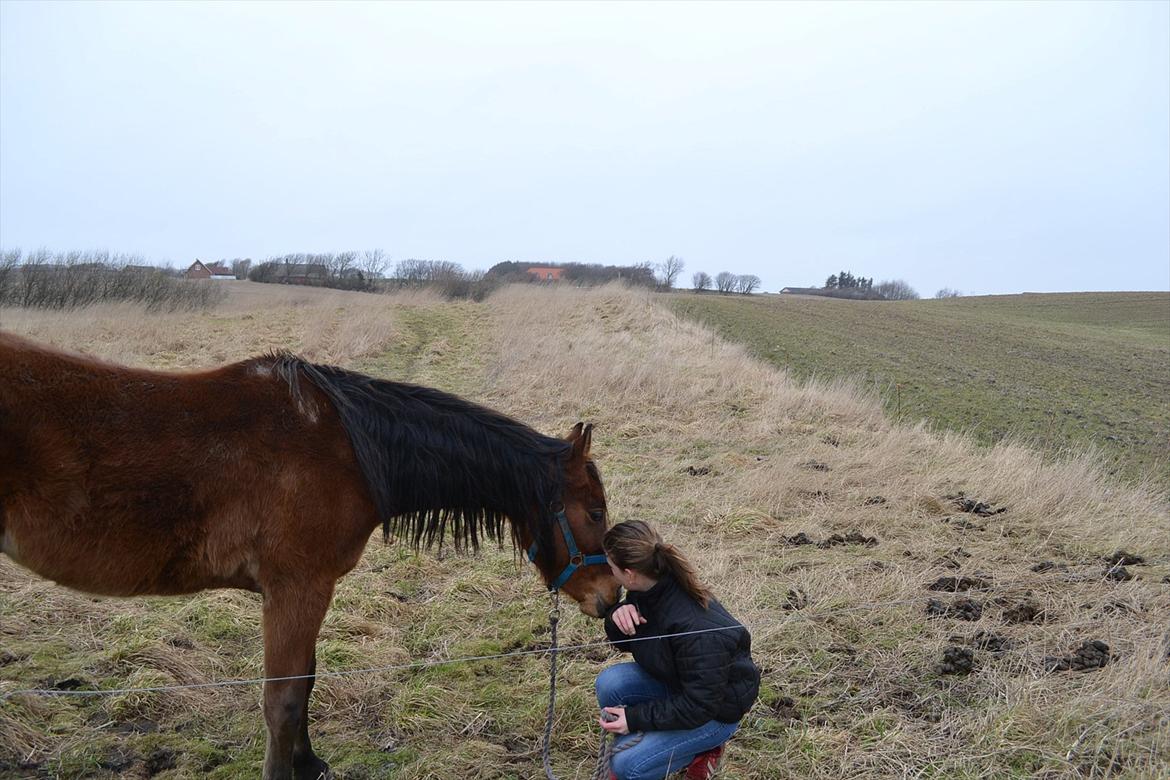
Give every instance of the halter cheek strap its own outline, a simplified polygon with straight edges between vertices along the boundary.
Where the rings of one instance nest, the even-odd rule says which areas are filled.
[[[559,590],[569,579],[579,567],[591,565],[602,565],[607,563],[606,556],[601,554],[582,555],[577,546],[563,507],[554,515],[562,532],[569,556],[569,562],[556,579],[548,585],[548,590],[553,591]],[[530,561],[535,563],[537,552],[537,544],[535,539],[528,549],[527,554]]]

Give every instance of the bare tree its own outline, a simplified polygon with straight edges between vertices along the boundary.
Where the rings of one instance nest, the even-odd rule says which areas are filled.
[[[715,279],[715,286],[718,292],[723,293],[730,293],[735,289],[737,280],[736,275],[726,271],[718,273]]]
[[[740,275],[736,277],[736,291],[745,294],[750,294],[761,285],[761,281],[758,276],[750,274]]]
[[[361,269],[365,274],[368,280],[382,277],[385,273],[388,261],[384,251],[381,249],[373,249],[365,251],[362,255],[360,265]]]
[[[413,259],[407,259],[398,262],[395,267],[394,276],[399,286],[418,286],[448,279],[464,274],[460,264],[449,261],[436,261]]]
[[[17,271],[23,252],[19,249],[0,251],[0,301],[6,301],[9,297],[9,289],[15,285]]]
[[[630,272],[632,276],[640,276],[650,282],[655,282],[654,275],[653,264],[649,261],[640,261],[630,266]]]
[[[962,295],[961,291],[947,287],[944,287],[937,291],[934,296],[936,299],[953,298],[961,297]]]
[[[237,280],[247,279],[252,263],[252,259],[237,259],[232,260],[231,268]]]
[[[54,253],[41,249],[28,253],[21,264],[22,252],[18,250],[0,252],[0,304],[53,309],[80,307],[103,301],[132,301],[144,305],[147,311],[193,309],[212,307],[226,296],[223,287],[210,283],[191,282],[170,277],[149,266],[143,256],[105,251],[71,251]]]
[[[666,290],[672,289],[679,275],[682,271],[685,265],[682,259],[672,255],[664,261],[657,265],[660,287]]]
[[[419,286],[427,280],[426,271],[428,261],[416,259],[406,259],[398,261],[395,267],[393,276],[399,286]]]
[[[697,292],[703,291],[711,288],[712,284],[712,278],[705,272],[699,271],[693,274],[692,281],[693,289]]]
[[[335,279],[344,279],[351,275],[357,270],[358,254],[356,251],[345,251],[329,256],[330,259],[327,265],[331,277]]]
[[[897,280],[885,280],[877,285],[873,288],[887,300],[916,300],[921,296],[904,280],[899,279]]]

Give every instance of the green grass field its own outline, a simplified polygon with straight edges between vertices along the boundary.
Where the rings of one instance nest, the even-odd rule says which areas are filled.
[[[1163,487],[1170,486],[1170,293],[1117,293],[1033,294],[901,302],[850,301],[806,296],[733,296],[680,294],[671,301],[676,312],[709,325],[726,338],[746,344],[753,353],[801,377],[853,377],[881,393],[888,412],[904,422],[924,418],[941,427],[970,431],[985,443],[1015,436],[1050,451],[1098,447],[1107,459],[1110,471],[1135,480],[1150,476]]]

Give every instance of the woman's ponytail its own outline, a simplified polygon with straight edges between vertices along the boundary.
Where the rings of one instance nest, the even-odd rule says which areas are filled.
[[[706,610],[711,596],[710,590],[702,584],[694,567],[686,557],[673,544],[663,544],[657,553],[664,558],[666,565],[682,588],[697,602]]]
[[[636,520],[621,523],[609,529],[604,538],[603,546],[610,559],[620,568],[633,570],[653,579],[658,579],[670,573],[685,591],[704,608],[707,608],[712,593],[698,578],[697,571],[684,554],[673,545],[664,542],[659,534],[645,522]]]

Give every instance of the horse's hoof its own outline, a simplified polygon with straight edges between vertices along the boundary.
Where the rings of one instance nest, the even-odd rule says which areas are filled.
[[[294,768],[294,780],[333,780],[334,776],[327,763],[313,755],[310,760]]]

